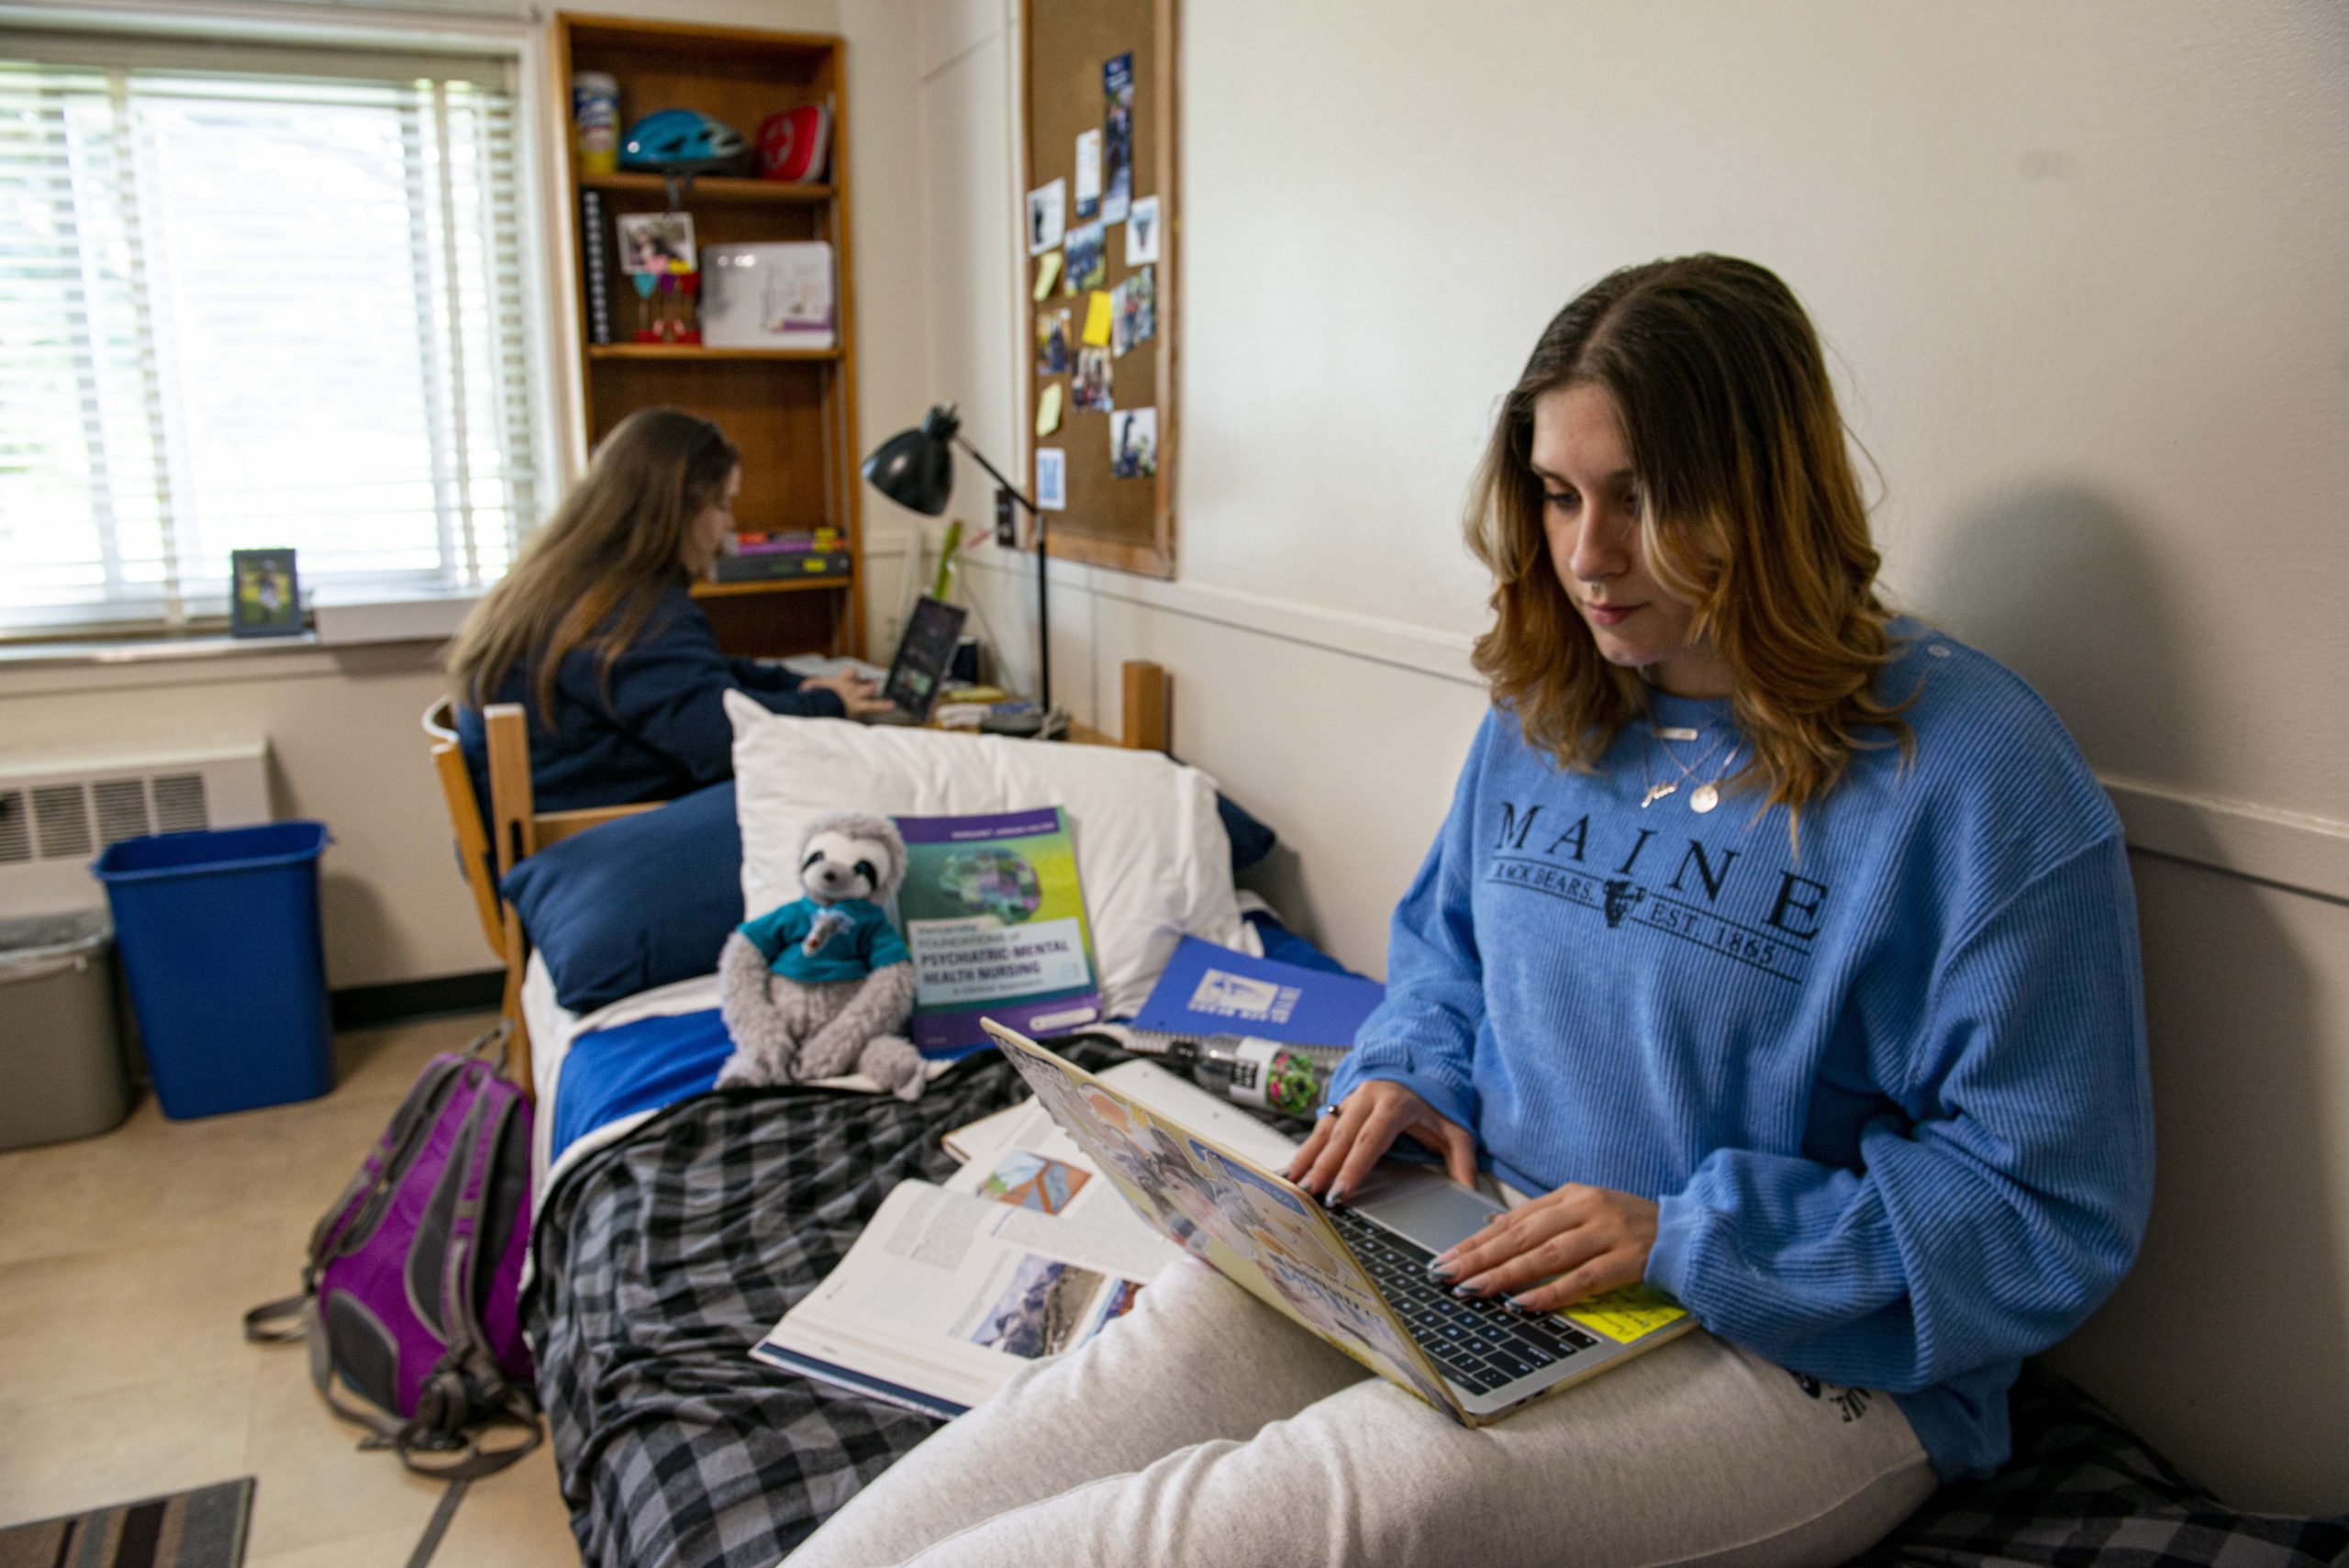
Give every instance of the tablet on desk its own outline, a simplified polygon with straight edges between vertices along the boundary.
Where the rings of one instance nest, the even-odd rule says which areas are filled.
[[[879,716],[876,722],[919,725],[928,721],[949,670],[968,614],[966,609],[926,596],[919,599],[907,621],[880,695],[893,705],[893,711]]]

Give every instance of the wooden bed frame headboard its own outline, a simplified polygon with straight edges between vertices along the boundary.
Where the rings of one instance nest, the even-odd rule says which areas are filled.
[[[426,712],[424,725],[486,942],[507,969],[502,1010],[509,1029],[506,1070],[528,1096],[535,1094],[530,1042],[520,1002],[529,948],[517,911],[498,895],[497,884],[522,860],[554,842],[604,823],[655,808],[659,802],[540,813],[534,806],[526,710],[518,704],[495,704],[483,710],[487,743],[490,795],[488,836],[483,832],[483,815],[455,734],[453,717],[445,699]],[[1130,661],[1123,665],[1123,731],[1117,737],[1073,725],[1067,739],[1072,742],[1163,751],[1171,750],[1171,680],[1166,671],[1151,661]]]

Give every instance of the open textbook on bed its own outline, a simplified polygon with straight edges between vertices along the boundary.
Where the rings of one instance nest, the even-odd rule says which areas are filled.
[[[1041,1107],[1030,1101],[955,1132],[969,1160],[945,1184],[904,1181],[891,1193],[838,1268],[785,1317],[751,1353],[772,1364],[919,1411],[951,1418],[989,1396],[1022,1364],[1075,1347],[1134,1306],[1143,1285],[1178,1251],[1146,1226]],[[1150,1062],[1135,1061],[1101,1075],[1129,1095],[1277,1166],[1290,1159],[1295,1144],[1245,1112]]]

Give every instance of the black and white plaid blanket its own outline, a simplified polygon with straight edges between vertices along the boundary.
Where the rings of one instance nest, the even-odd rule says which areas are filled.
[[[2246,1514],[2228,1509],[2198,1487],[2091,1399],[2060,1378],[2028,1365],[2009,1398],[2015,1448],[2009,1464],[1989,1479],[1950,1485],[1851,1568],[2319,1568],[2349,1561],[2349,1515],[2327,1520]]]
[[[750,1359],[751,1345],[837,1265],[893,1185],[910,1176],[941,1181],[954,1169],[939,1135],[1025,1097],[1008,1063],[988,1051],[938,1079],[918,1101],[819,1090],[707,1094],[672,1107],[618,1143],[590,1155],[559,1184],[536,1224],[536,1283],[526,1310],[563,1492],[587,1568],[770,1568],[865,1483],[935,1429],[934,1420],[787,1374]],[[1120,1060],[1110,1048],[1079,1041],[1067,1053],[1090,1066]]]
[[[770,1568],[859,1488],[935,1429],[932,1420],[796,1378],[750,1359],[749,1348],[837,1264],[893,1184],[911,1175],[940,1181],[953,1169],[938,1136],[1024,1095],[1009,1066],[989,1053],[938,1080],[920,1101],[818,1092],[706,1095],[671,1108],[618,1144],[593,1154],[560,1185],[537,1223],[537,1285],[527,1309],[564,1496],[587,1568]],[[2029,1372],[2014,1395],[2015,1460],[1993,1480],[1949,1486],[1854,1568],[2316,1568],[2349,1558],[2349,1519],[2308,1520],[2234,1514],[2202,1494],[2091,1402],[2051,1375]],[[1119,1059],[1108,1047],[1079,1041],[1067,1053],[1097,1069]]]

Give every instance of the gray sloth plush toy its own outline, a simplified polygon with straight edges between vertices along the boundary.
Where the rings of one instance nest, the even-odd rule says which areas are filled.
[[[916,987],[910,954],[882,907],[903,880],[907,860],[903,840],[888,818],[865,813],[836,812],[811,821],[800,843],[799,864],[805,896],[748,921],[729,938],[720,958],[721,1015],[736,1047],[716,1079],[718,1088],[805,1082],[859,1071],[905,1100],[918,1098],[926,1084],[925,1062],[902,1031],[912,1010]]]

